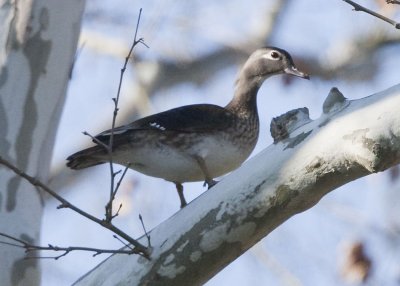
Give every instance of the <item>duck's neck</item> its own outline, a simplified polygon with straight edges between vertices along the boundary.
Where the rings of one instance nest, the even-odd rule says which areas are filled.
[[[264,79],[258,78],[251,78],[247,77],[242,73],[239,77],[236,83],[235,91],[234,96],[225,108],[242,117],[251,117],[256,116],[258,119],[257,104],[257,94],[260,87]]]

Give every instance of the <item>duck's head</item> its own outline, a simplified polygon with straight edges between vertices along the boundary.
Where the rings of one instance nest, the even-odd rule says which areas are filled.
[[[307,79],[309,79],[309,75],[297,69],[289,53],[282,49],[274,47],[263,47],[253,52],[244,65],[242,71],[241,76],[244,76],[247,80],[256,81],[259,85],[266,79],[271,76],[279,74],[288,74],[296,76]]]

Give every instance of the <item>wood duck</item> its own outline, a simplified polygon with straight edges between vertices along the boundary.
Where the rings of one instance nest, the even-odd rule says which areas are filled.
[[[308,79],[308,75],[296,68],[290,55],[285,50],[274,47],[264,47],[253,52],[239,73],[233,98],[225,107],[208,104],[199,104],[183,106],[142,118],[129,124],[114,128],[113,151],[113,162],[123,165],[147,175],[164,179],[175,184],[181,201],[181,208],[186,205],[182,183],[186,182],[205,181],[209,188],[216,183],[213,179],[223,175],[237,168],[247,159],[257,143],[259,132],[259,120],[257,108],[257,93],[261,85],[268,77],[279,74],[288,74]],[[68,157],[67,166],[73,169],[81,169],[108,162],[109,156],[103,146],[97,145],[78,152]],[[95,137],[100,141],[108,145],[111,130],[106,130]]]

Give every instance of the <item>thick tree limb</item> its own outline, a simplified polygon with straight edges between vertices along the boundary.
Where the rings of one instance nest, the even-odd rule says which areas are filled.
[[[290,217],[313,206],[327,193],[338,187],[363,176],[382,171],[400,162],[400,114],[397,109],[400,104],[400,84],[383,92],[358,100],[350,101],[344,98],[337,89],[333,89],[324,104],[322,117],[314,121],[308,120],[306,109],[289,113],[285,120],[285,116],[275,120],[285,135],[275,139],[277,143],[270,146],[183,209],[151,231],[152,245],[151,261],[140,257],[113,255],[79,280],[76,285],[198,285],[205,282]]]

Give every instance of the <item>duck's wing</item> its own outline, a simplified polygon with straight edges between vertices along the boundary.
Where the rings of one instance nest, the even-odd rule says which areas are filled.
[[[114,128],[114,136],[118,137],[123,134],[128,136],[128,133],[149,130],[157,130],[161,132],[172,131],[184,133],[197,132],[208,132],[224,130],[229,127],[234,119],[234,114],[222,107],[216,105],[206,104],[199,104],[197,105],[190,105],[176,108],[142,118],[129,124]],[[101,133],[96,136],[97,139],[103,142],[107,142],[111,134],[111,129]]]

